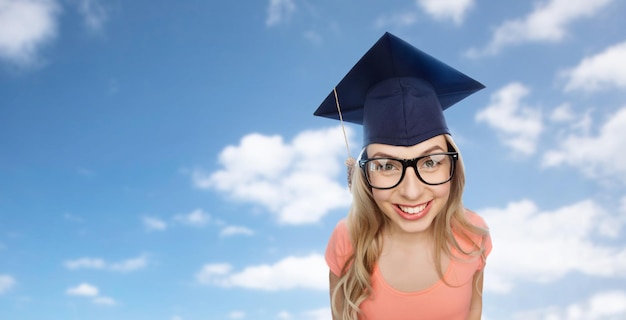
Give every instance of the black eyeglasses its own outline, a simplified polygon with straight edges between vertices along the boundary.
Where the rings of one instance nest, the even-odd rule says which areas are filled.
[[[400,184],[405,174],[407,167],[412,167],[415,171],[419,180],[428,185],[438,185],[443,184],[451,180],[454,174],[456,162],[458,159],[458,152],[444,152],[431,154],[411,159],[381,158],[363,159],[359,161],[359,165],[364,172],[368,182],[371,187],[377,189],[390,189],[395,187]]]

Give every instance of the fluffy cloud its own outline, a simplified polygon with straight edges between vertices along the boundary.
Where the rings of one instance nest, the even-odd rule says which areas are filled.
[[[192,180],[197,187],[214,189],[228,195],[235,200],[257,204],[276,214],[280,223],[291,224],[301,224],[317,222],[331,210],[348,206],[351,200],[347,187],[335,181],[339,174],[345,179],[345,168],[341,161],[347,156],[340,126],[329,129],[316,131],[306,131],[300,134],[290,143],[284,143],[282,137],[251,134],[243,137],[238,146],[228,146],[219,154],[219,161],[223,168],[213,173],[205,173],[200,170],[193,171]]]
[[[520,44],[530,42],[557,42],[564,38],[567,33],[567,27],[573,22],[582,18],[592,16],[609,4],[613,0],[599,0],[595,1],[579,0],[551,0],[538,3],[532,12],[523,18],[507,21],[496,28],[489,44],[483,50],[473,49],[467,53],[471,56],[475,56],[485,54],[495,54],[499,53],[501,49],[507,46]]]
[[[229,319],[244,319],[246,315],[246,313],[242,311],[232,311],[228,316]]]
[[[209,223],[211,219],[209,215],[201,209],[197,209],[187,214],[181,214],[174,216],[174,220],[180,223],[187,225],[196,227],[200,227],[204,226]]]
[[[202,268],[196,275],[197,281],[202,284],[224,287],[239,287],[243,288],[269,291],[297,289],[298,288],[318,290],[324,290],[328,289],[328,269],[325,262],[324,257],[318,254],[310,254],[312,255],[301,257],[288,257],[281,260],[272,265],[264,265],[250,266],[245,268],[239,272],[234,272],[233,268],[230,264],[224,263],[206,264]]]
[[[69,295],[86,297],[90,297],[95,305],[96,304],[108,306],[113,306],[118,303],[112,298],[99,295],[99,289],[95,286],[88,283],[82,283],[77,286],[66,289],[66,294]]]
[[[147,257],[143,255],[138,257],[129,259],[114,263],[108,263],[104,260],[99,258],[92,258],[86,257],[73,260],[69,260],[64,263],[67,268],[72,270],[81,269],[104,269],[113,271],[124,272],[128,272],[137,270],[146,267],[148,263]]]
[[[161,219],[153,217],[144,217],[143,216],[142,221],[147,231],[163,231],[167,229],[167,223]]]
[[[575,304],[571,304],[564,308],[556,306],[553,306],[537,310],[528,311],[517,314],[512,317],[514,319],[543,319],[566,320],[585,320],[589,319],[602,320],[622,319],[626,318],[626,292],[618,290],[598,293],[592,296],[588,300]]]
[[[604,246],[595,241],[599,236],[610,240],[619,236],[625,221],[617,216],[609,214],[606,210],[592,200],[583,201],[551,211],[540,210],[532,201],[523,200],[518,202],[511,203],[505,208],[490,208],[479,210],[489,225],[494,243],[494,250],[488,260],[488,274],[485,285],[485,290],[503,293],[511,292],[516,286],[526,282],[550,283],[560,279],[571,272],[578,272],[586,275],[600,277],[626,277],[626,249],[622,246]]]
[[[277,316],[278,319],[285,320],[303,319],[312,320],[332,320],[330,308],[326,307],[327,308],[321,308],[312,310],[308,310],[301,313],[296,316],[287,311],[281,311]]]
[[[585,58],[575,67],[563,72],[564,76],[568,78],[568,82],[565,86],[565,91],[580,90],[590,92],[599,91],[604,89],[613,88],[623,89],[626,88],[626,65],[624,62],[626,59],[626,42],[622,42],[606,49],[602,52],[590,57]]]
[[[177,214],[171,217],[171,224],[174,225],[188,226],[200,228],[209,225],[221,227],[221,230],[219,234],[220,237],[227,237],[240,235],[249,236],[256,234],[253,230],[244,226],[227,225],[221,220],[212,218],[210,214],[201,209],[196,209],[191,212],[186,214]],[[147,231],[162,231],[167,229],[170,223],[158,218],[152,217],[143,217],[143,223]],[[89,267],[86,264],[85,267]]]
[[[570,104],[565,103],[555,108],[550,115],[550,120],[556,123],[565,123],[573,121],[576,118],[571,108]]]
[[[92,301],[96,304],[108,306],[113,306],[117,304],[117,303],[113,298],[109,297],[97,296],[99,297],[95,297]]]
[[[375,27],[379,29],[386,29],[392,27],[396,28],[400,28],[414,25],[417,21],[417,13],[410,11],[406,11],[388,15],[383,15],[378,17],[375,22]]]
[[[84,22],[88,29],[94,31],[100,31],[107,19],[108,14],[104,7],[99,0],[75,0],[77,3],[79,13],[83,16]]]
[[[109,265],[109,269],[113,271],[126,272],[134,271],[143,268],[147,266],[147,256],[141,256],[134,258],[128,259],[120,262],[114,263]]]
[[[55,38],[57,34],[57,16],[61,9],[55,0],[0,0],[0,58],[12,63],[20,65],[30,65],[36,62],[38,53],[42,46]]]
[[[65,264],[66,268],[71,269],[78,269],[82,268],[93,269],[102,269],[104,268],[106,264],[104,260],[99,258],[78,258],[80,259],[70,260],[66,261]]]
[[[293,0],[270,0],[269,5],[267,11],[266,26],[273,26],[279,24],[290,17],[296,9],[296,7]]]
[[[254,235],[254,231],[246,227],[240,226],[226,226],[221,230],[220,235],[221,237],[225,237],[237,235],[244,235],[249,236]]]
[[[462,23],[466,13],[474,4],[474,0],[417,0],[418,5],[430,15],[437,20],[451,20],[458,25]]]
[[[170,223],[160,218],[155,217],[145,216],[142,219],[143,224],[147,231],[163,231],[167,229],[170,224],[175,224],[200,228],[205,226],[212,222],[214,222],[209,214],[202,209],[199,208],[187,213],[172,215]]]
[[[305,311],[302,318],[300,319],[321,320],[331,320],[331,313],[332,315],[330,308],[322,308],[318,309]]]
[[[14,286],[16,282],[12,276],[3,274],[0,274],[0,294],[3,294],[7,292]]]
[[[542,125],[541,114],[539,110],[522,104],[521,100],[529,94],[529,89],[519,83],[512,83],[502,88],[492,95],[490,104],[486,108],[479,111],[476,115],[477,122],[485,122],[498,132],[501,142],[520,154],[530,155],[535,152],[537,141],[542,129]]]
[[[58,35],[58,22],[62,7],[59,0],[0,0],[0,59],[21,66],[30,66],[39,62],[39,51],[47,44],[53,41]],[[72,0],[71,3],[76,5],[78,12],[82,17],[87,28],[92,31],[100,31],[107,18],[107,12],[100,0]]]
[[[82,283],[78,285],[78,286],[70,288],[66,290],[66,294],[71,295],[80,296],[95,297],[99,294],[99,289],[96,287],[90,284],[86,283]]]
[[[544,155],[542,164],[546,167],[551,167],[564,164],[577,168],[586,175],[593,178],[616,178],[623,182],[626,175],[626,162],[621,160],[626,156],[626,115],[626,105],[609,117],[605,123],[601,125],[596,135],[585,131],[581,132],[573,132],[558,140],[556,148],[548,152]]]

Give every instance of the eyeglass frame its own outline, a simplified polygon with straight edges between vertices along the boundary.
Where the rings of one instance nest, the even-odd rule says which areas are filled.
[[[388,190],[397,187],[402,182],[408,167],[412,167],[414,170],[419,180],[424,184],[432,186],[444,184],[452,180],[456,170],[456,163],[459,159],[459,152],[454,151],[435,153],[425,155],[411,159],[402,159],[390,157],[366,158],[361,158],[367,151],[364,149],[358,162],[359,167],[363,170],[368,185],[372,188],[380,190]],[[397,183],[390,187],[384,187],[384,188],[372,186],[367,171],[366,164],[370,161],[379,160],[384,159],[394,160],[402,163],[403,169],[400,177]],[[430,183],[425,181],[420,174],[416,164],[422,159],[429,157],[434,155],[444,155],[451,156],[452,162],[450,170],[450,177],[445,181],[438,183]],[[448,148],[454,150],[450,145]]]

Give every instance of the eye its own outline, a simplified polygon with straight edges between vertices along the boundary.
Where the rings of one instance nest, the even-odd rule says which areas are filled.
[[[438,169],[445,161],[447,157],[446,155],[431,155],[426,157],[420,161],[419,167],[427,171],[432,171]]]
[[[387,172],[400,171],[402,168],[402,164],[399,162],[394,160],[388,159],[378,159],[370,161],[368,168],[369,166],[369,171],[380,172]]]

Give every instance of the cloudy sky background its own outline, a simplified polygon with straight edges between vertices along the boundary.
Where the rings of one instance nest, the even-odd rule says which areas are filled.
[[[327,276],[323,255],[328,235],[350,206],[343,164],[347,152],[339,123],[313,117],[312,113],[340,79],[386,30],[483,82],[488,87],[446,111],[449,126],[462,151],[467,170],[466,205],[483,216],[491,228],[494,245],[485,274],[484,319],[626,319],[626,29],[624,0],[547,0],[508,2],[471,0],[317,1],[281,0],[234,2],[202,1],[0,0],[0,319],[8,319],[282,319],[330,319]],[[361,146],[360,127],[347,126],[352,155],[356,156]]]

